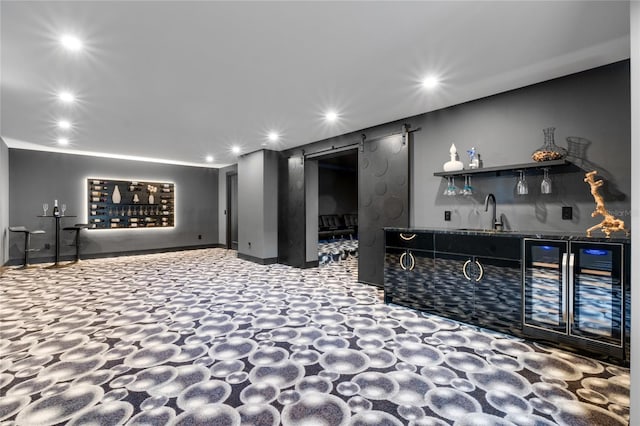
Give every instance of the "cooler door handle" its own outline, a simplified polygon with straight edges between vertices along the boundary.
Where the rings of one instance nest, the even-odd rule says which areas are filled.
[[[565,300],[567,292],[567,253],[563,253],[561,267],[562,267],[561,292],[561,300],[562,320],[566,327],[567,320],[567,316],[566,301]]]
[[[569,301],[568,306],[568,311],[570,326],[572,329],[574,322],[574,276],[575,256],[572,252],[569,256],[568,271],[568,297]]]

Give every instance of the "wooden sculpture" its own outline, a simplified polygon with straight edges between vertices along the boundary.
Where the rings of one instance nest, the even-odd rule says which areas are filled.
[[[596,208],[591,214],[592,218],[601,215],[605,218],[600,223],[586,230],[586,235],[590,238],[592,231],[599,229],[609,238],[612,232],[623,231],[628,235],[630,233],[624,227],[624,221],[615,217],[606,210],[603,198],[598,189],[603,185],[603,180],[594,180],[597,173],[596,170],[586,173],[584,181],[589,184],[591,193],[596,203]]]

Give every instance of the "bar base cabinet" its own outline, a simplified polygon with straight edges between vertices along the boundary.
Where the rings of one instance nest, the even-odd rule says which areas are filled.
[[[398,304],[421,310],[430,310],[433,305],[433,279],[434,275],[433,244],[433,235],[429,233],[410,233],[386,232],[385,266],[384,277],[385,289],[385,302]]]
[[[523,329],[526,336],[547,341],[570,350],[581,350],[618,362],[629,357],[625,352],[630,312],[625,306],[625,294],[630,294],[630,285],[627,281],[628,273],[626,244],[595,242],[524,239]]]
[[[504,236],[496,237],[445,234],[435,234],[435,305],[432,313],[486,328],[519,336],[522,336],[521,295],[521,239]]]
[[[497,237],[434,233],[403,233],[395,231],[386,231],[385,282],[385,302],[398,304],[435,314],[444,317],[519,336],[521,335],[522,314],[521,301],[522,274],[521,259],[521,239],[503,236]]]

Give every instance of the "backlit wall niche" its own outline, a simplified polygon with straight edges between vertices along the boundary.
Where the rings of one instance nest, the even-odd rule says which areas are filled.
[[[175,187],[174,183],[142,181],[129,181],[98,178],[89,178],[87,182],[88,200],[88,221],[91,229],[146,228],[159,228],[174,227]]]

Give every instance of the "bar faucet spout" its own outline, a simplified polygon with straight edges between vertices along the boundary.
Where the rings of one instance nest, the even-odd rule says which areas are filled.
[[[485,201],[485,212],[488,211],[489,205],[489,201],[491,200],[493,201],[492,208],[492,220],[491,222],[493,231],[494,230],[501,230],[503,226],[503,223],[499,220],[497,219],[496,210],[497,210],[496,201],[494,194],[490,193],[486,196]]]

